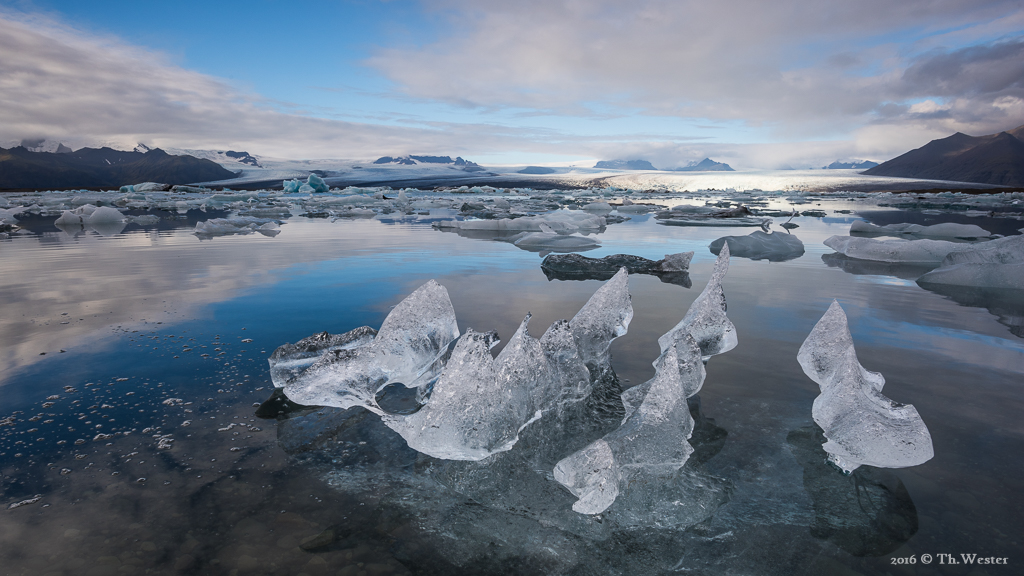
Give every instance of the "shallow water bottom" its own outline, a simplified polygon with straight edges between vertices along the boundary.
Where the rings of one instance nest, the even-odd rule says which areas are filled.
[[[926,291],[912,281],[913,271],[833,265],[822,239],[847,232],[851,217],[794,219],[806,253],[783,263],[734,258],[724,286],[740,346],[708,362],[706,384],[693,402],[695,453],[686,467],[663,484],[636,487],[600,517],[576,515],[571,498],[530,455],[559,429],[543,421],[510,452],[478,465],[444,462],[418,454],[368,412],[323,409],[270,420],[254,416],[271,391],[266,358],[275,347],[323,330],[343,332],[361,325],[379,326],[390,307],[431,277],[448,288],[460,325],[510,336],[528,311],[538,332],[559,318],[571,317],[602,282],[547,280],[537,255],[503,243],[444,234],[417,222],[288,220],[277,237],[229,237],[200,242],[184,229],[70,237],[56,230],[4,243],[4,357],[0,468],[5,509],[0,514],[0,560],[10,574],[662,574],[1008,574],[1019,561],[1022,510],[1020,448],[1024,345],[1014,323],[1024,310],[1012,296],[964,298]],[[818,387],[805,377],[795,359],[798,347],[834,297],[846,308],[861,364],[886,376],[885,395],[915,405],[931,431],[936,457],[921,466],[894,471],[865,467],[846,477],[827,465],[810,409]],[[608,227],[592,257],[623,252],[653,259],[695,249],[689,288],[640,274],[629,278],[635,318],[611,351],[621,386],[630,387],[652,377],[658,337],[674,325],[706,283],[714,256],[706,247],[718,237],[744,233],[735,229],[665,227],[642,217]],[[939,565],[939,553],[1009,559],[1003,565]],[[600,434],[604,416],[597,414],[587,434]]]

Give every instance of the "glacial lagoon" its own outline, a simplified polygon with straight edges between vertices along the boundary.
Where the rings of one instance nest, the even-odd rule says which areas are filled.
[[[1008,238],[1024,227],[1024,199],[1017,195],[953,195],[745,193],[643,193],[620,190],[421,192],[372,189],[307,196],[277,193],[179,194],[63,193],[6,196],[5,210],[19,225],[0,241],[0,377],[1,563],[10,574],[789,574],[1010,574],[1019,562],[1022,476],[1024,352],[1024,290],[943,286],[916,282],[939,263],[871,261],[844,256],[823,244],[830,236],[849,236],[852,222],[974,225]],[[635,273],[627,281],[634,317],[610,350],[617,383],[599,399],[581,403],[570,424],[542,418],[523,430],[512,448],[475,462],[436,459],[414,449],[365,409],[300,407],[276,395],[267,360],[277,347],[325,331],[337,335],[365,325],[378,329],[393,307],[431,279],[448,290],[460,333],[497,331],[499,354],[528,312],[534,335],[575,314],[611,276],[553,273],[540,265],[550,250],[598,258],[622,253],[654,261],[693,250],[686,277]],[[745,252],[735,245],[722,286],[739,345],[707,361],[704,385],[689,401],[693,452],[681,469],[659,480],[635,483],[599,515],[573,512],[574,496],[552,475],[555,463],[615,429],[623,417],[617,394],[653,378],[660,337],[674,327],[707,284],[725,236],[750,236],[767,217],[769,234]],[[796,360],[801,344],[835,299],[844,308],[861,365],[884,376],[886,397],[915,407],[930,432],[935,457],[902,469],[860,466],[847,476],[829,463],[811,408],[820,391]],[[664,225],[657,215],[676,205],[691,220],[710,210],[751,209],[747,224]],[[529,218],[556,212],[561,216],[536,230],[455,228],[448,221],[484,222],[510,211]],[[63,213],[85,205],[117,206],[127,222],[53,224]],[[1007,564],[949,565],[942,555],[1005,559]],[[416,401],[400,393],[379,399],[400,412]],[[592,216],[606,219],[598,228],[578,227]]]

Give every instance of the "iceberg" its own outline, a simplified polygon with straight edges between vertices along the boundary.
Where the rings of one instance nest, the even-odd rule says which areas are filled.
[[[906,223],[892,224],[881,226],[874,225],[862,220],[858,220],[851,223],[850,234],[866,234],[900,236],[907,235],[935,238],[952,238],[969,239],[986,238],[991,236],[990,232],[976,225],[952,223],[942,223],[928,226]]]
[[[746,236],[726,236],[713,241],[710,245],[710,251],[717,255],[727,242],[733,256],[758,260],[767,260],[773,262],[781,262],[798,258],[804,254],[804,244],[795,236],[788,233],[768,233],[758,230]]]
[[[300,180],[296,179],[284,180],[282,184],[284,193],[297,193],[302,185],[303,184]]]
[[[823,446],[831,462],[848,474],[862,465],[890,468],[900,468],[918,465],[930,460],[934,455],[930,433],[913,405],[896,403],[880,393],[884,383],[883,375],[863,369],[858,360],[845,313],[835,299],[798,350],[797,359],[805,374],[820,386],[821,394],[813,401],[812,418],[821,428],[827,441]]]
[[[315,192],[320,193],[329,192],[329,186],[325,183],[324,179],[315,173],[312,173],[308,176],[306,184]]]
[[[626,412],[620,427],[558,462],[552,476],[578,498],[571,508],[581,514],[598,514],[608,509],[628,486],[646,484],[643,479],[648,476],[667,476],[680,469],[694,451],[689,441],[695,425],[686,400],[699,392],[706,376],[705,367],[706,357],[726,351],[736,346],[735,328],[725,316],[725,300],[720,283],[728,267],[729,249],[727,245],[722,249],[708,284],[679,324],[659,339],[661,354],[654,363],[657,372],[651,380],[623,392],[621,398]]]

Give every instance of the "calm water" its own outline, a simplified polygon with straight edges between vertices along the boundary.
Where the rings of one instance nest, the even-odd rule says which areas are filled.
[[[429,221],[447,214],[339,220],[288,218],[275,238],[257,234],[201,240],[191,233],[196,220],[224,215],[195,212],[151,226],[130,225],[117,235],[69,234],[52,227],[52,218],[22,219],[26,232],[0,242],[0,472],[0,564],[8,574],[446,574],[515,573],[586,574],[1009,574],[1020,572],[1024,414],[1024,299],[1018,294],[937,294],[918,287],[914,267],[860,265],[834,258],[821,240],[847,231],[859,207],[841,200],[821,203],[828,216],[794,218],[806,253],[785,263],[733,258],[724,286],[740,346],[709,361],[707,380],[691,409],[697,421],[694,456],[673,485],[651,490],[669,498],[706,498],[710,509],[688,524],[622,523],[613,505],[606,519],[581,519],[564,510],[575,500],[537,470],[514,470],[514,454],[494,466],[460,467],[419,455],[362,409],[301,412],[288,419],[258,419],[254,411],[272,392],[266,359],[277,346],[325,330],[335,333],[381,322],[392,306],[431,277],[448,288],[462,331],[469,327],[510,337],[528,311],[536,335],[557,319],[572,317],[602,282],[547,280],[537,254],[503,243],[433,230]],[[931,431],[936,457],[921,466],[896,470],[862,468],[848,478],[827,466],[810,407],[819,390],[796,363],[797,349],[834,297],[846,308],[861,364],[886,376],[885,395],[915,406]],[[652,377],[658,337],[676,324],[707,281],[715,257],[706,246],[719,236],[748,234],[753,229],[662,227],[651,216],[636,216],[597,235],[603,245],[586,256],[626,253],[652,258],[694,249],[690,289],[641,274],[629,277],[635,315],[627,334],[613,344],[613,365],[625,387]],[[1006,566],[939,566],[939,554],[1008,558]],[[879,223],[925,220],[921,214],[873,208],[866,216]],[[1007,234],[1021,223],[981,217],[968,221]]]

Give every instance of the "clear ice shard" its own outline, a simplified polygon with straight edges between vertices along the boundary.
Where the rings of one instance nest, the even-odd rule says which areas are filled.
[[[378,332],[367,325],[342,334],[332,335],[325,331],[302,339],[293,344],[285,344],[276,348],[269,359],[272,382],[276,388],[283,388],[287,381],[303,372],[325,353],[337,350],[346,350],[363,346],[370,343]]]
[[[439,360],[447,351],[449,344],[460,336],[455,314],[446,289],[432,279],[419,288],[392,309],[371,341],[365,342],[365,334],[350,337],[352,342],[364,342],[360,345],[332,349],[329,345],[313,363],[284,383],[284,391],[290,399],[301,404],[347,408],[359,405],[378,414],[384,413],[375,400],[376,393],[388,384],[399,383],[411,388],[428,385],[436,376]],[[288,354],[283,353],[278,363]]]
[[[665,352],[681,331],[688,332],[698,344],[705,361],[712,356],[726,352],[736,347],[738,341],[734,325],[726,316],[727,306],[723,288],[721,283],[729,267],[730,250],[728,244],[724,243],[720,251],[707,286],[692,304],[684,317],[672,330],[660,337],[658,341],[662,352]]]
[[[930,433],[913,405],[896,403],[880,393],[884,383],[883,375],[863,369],[857,358],[845,313],[838,302],[834,301],[800,347],[797,358],[805,374],[819,385],[821,393],[813,402],[812,417],[822,429],[827,440],[823,447],[832,463],[848,473],[862,465],[891,468],[909,467],[924,463],[934,456]]]
[[[500,354],[492,359],[489,350],[497,341],[496,334],[468,331],[457,343],[427,402],[419,411],[405,416],[383,415],[384,423],[404,437],[411,448],[437,458],[455,460],[480,460],[510,449],[517,441],[521,430],[551,410],[559,410],[567,403],[580,401],[590,395],[594,378],[610,366],[609,346],[614,339],[625,334],[633,314],[628,288],[628,276],[624,269],[598,290],[572,320],[554,322],[538,341],[528,333],[529,314]]]
[[[693,450],[688,441],[695,425],[686,400],[701,389],[706,375],[704,363],[709,356],[731,350],[737,343],[735,328],[725,315],[725,299],[721,282],[728,268],[729,248],[726,244],[721,251],[708,284],[679,324],[659,339],[661,354],[654,363],[657,372],[651,380],[623,392],[621,396],[625,411],[621,427],[558,462],[553,469],[553,477],[578,498],[572,509],[580,514],[598,514],[609,508],[626,486],[645,484],[644,476],[662,477],[673,473],[685,464]]]

